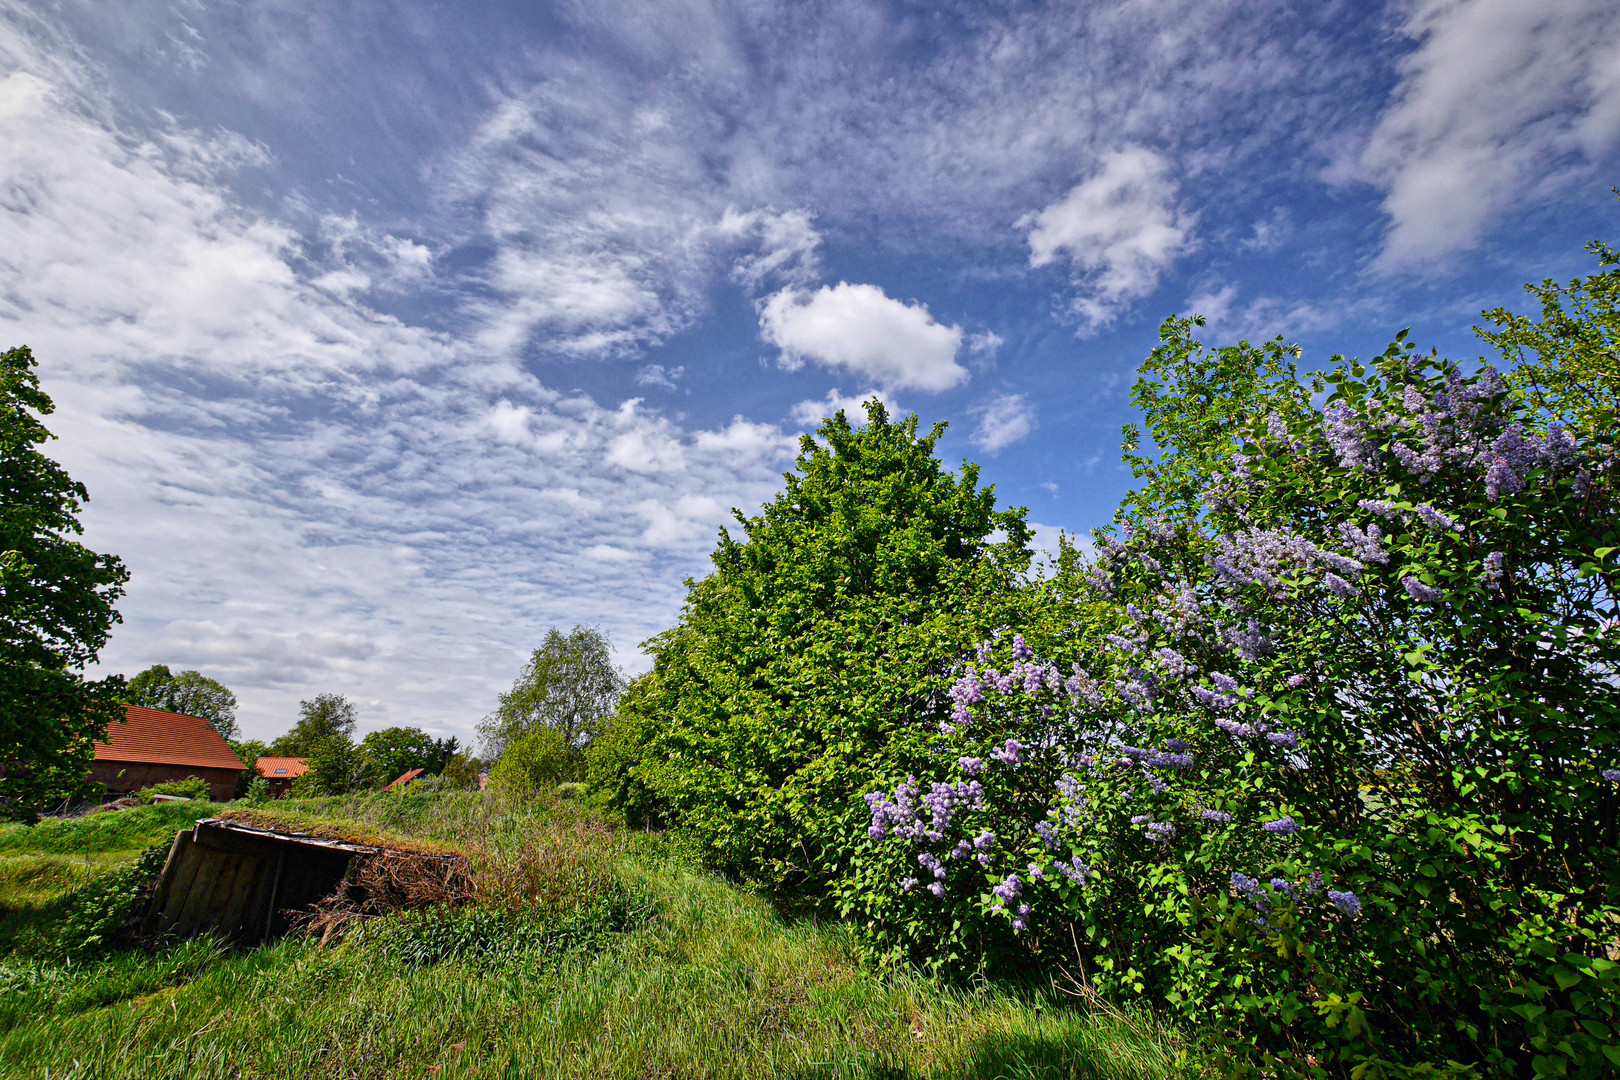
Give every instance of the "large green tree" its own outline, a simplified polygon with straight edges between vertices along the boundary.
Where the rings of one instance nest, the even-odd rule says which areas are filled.
[[[649,644],[656,666],[622,709],[618,723],[645,742],[611,736],[597,763],[612,757],[635,781],[615,785],[627,814],[647,814],[649,792],[663,812],[693,829],[718,861],[750,877],[813,894],[838,870],[840,826],[875,777],[917,765],[930,732],[949,716],[949,671],[963,652],[1008,617],[1031,557],[1024,509],[996,510],[993,488],[980,488],[975,465],[949,472],[933,453],[945,424],[921,435],[915,415],[895,423],[875,400],[862,427],[840,412],[805,439],[782,492],[753,517],[736,514],[743,537],[722,529],[712,575],[690,585],[679,627]]]
[[[271,743],[270,751],[274,756],[307,757],[320,745],[329,741],[352,743],[358,720],[357,708],[343,694],[322,693],[312,699],[300,701],[300,718],[291,731]]]
[[[478,728],[491,758],[500,756],[507,744],[538,727],[558,731],[564,746],[576,752],[588,745],[600,732],[605,719],[610,716],[625,685],[624,675],[613,662],[610,640],[598,627],[576,626],[566,634],[551,627],[510,690],[501,695],[496,709]]]
[[[104,737],[109,723],[120,718],[121,677],[87,680],[82,668],[94,662],[119,617],[114,606],[129,575],[118,558],[93,552],[74,538],[83,532],[77,516],[88,498],[86,489],[38,449],[53,437],[39,418],[53,412],[53,402],[40,388],[31,351],[24,346],[0,353],[0,774],[0,803],[11,816],[30,817],[46,803],[71,796],[83,787],[96,738]]]
[[[174,675],[167,665],[153,665],[140,673],[128,682],[125,700],[131,704],[205,718],[211,723],[223,738],[232,742],[240,737],[236,714],[237,701],[234,693],[221,683],[194,670],[186,670]]]
[[[360,750],[373,764],[376,777],[382,783],[390,782],[411,769],[422,768],[432,772],[440,771],[449,755],[442,754],[442,744],[419,728],[399,726],[385,729],[368,734],[360,741]]]

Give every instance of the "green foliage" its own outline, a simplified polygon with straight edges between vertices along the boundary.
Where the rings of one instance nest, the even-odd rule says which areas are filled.
[[[67,896],[44,933],[34,942],[32,951],[43,956],[81,959],[131,944],[169,850],[169,843],[159,843],[147,849],[131,866],[103,876]]]
[[[1161,456],[1134,462],[1146,485],[1122,510],[1118,536],[1098,535],[1096,559],[1064,571],[1084,633],[1069,641],[993,640],[959,670],[953,730],[939,740],[935,767],[875,800],[843,904],[882,948],[945,966],[1039,967],[1071,974],[1105,995],[1167,1001],[1199,1033],[1221,1071],[1243,1075],[1613,1075],[1620,972],[1612,958],[1620,916],[1620,623],[1620,453],[1603,409],[1613,372],[1567,342],[1599,340],[1553,315],[1551,325],[1509,320],[1514,342],[1544,345],[1505,378],[1416,357],[1404,335],[1370,366],[1335,358],[1319,409],[1277,348],[1201,351],[1182,320],[1167,323],[1151,386],[1137,389]],[[1618,269],[1568,290],[1589,300],[1585,316],[1615,326]]]
[[[507,744],[500,759],[491,771],[490,782],[495,787],[510,791],[526,793],[552,787],[561,781],[572,777],[579,764],[578,752],[566,743],[562,732],[554,728],[541,726],[520,733]]]
[[[411,769],[421,768],[434,772],[441,767],[440,747],[438,743],[424,731],[413,727],[392,727],[368,734],[360,742],[359,751],[373,763],[373,774],[380,783],[389,783]]]
[[[239,776],[232,794],[233,800],[246,797],[250,788],[255,782],[263,780],[256,771],[256,764],[259,758],[269,754],[269,746],[260,740],[245,740],[229,744],[233,753],[247,767]]]
[[[464,791],[477,789],[482,763],[476,758],[457,751],[445,763],[440,774],[442,781],[452,790]]]
[[[52,437],[39,418],[54,411],[50,398],[40,390],[32,352],[25,347],[0,352],[0,764],[0,812],[27,820],[47,805],[80,793],[93,757],[92,740],[104,737],[108,724],[120,718],[121,677],[87,681],[81,669],[94,662],[119,614],[113,608],[129,575],[117,557],[94,553],[72,538],[83,532],[77,517],[88,497],[86,489],[37,448]]]
[[[498,708],[478,726],[486,752],[493,758],[501,756],[508,744],[525,733],[541,727],[557,730],[566,746],[581,751],[597,737],[626,685],[623,674],[612,661],[610,641],[598,627],[576,626],[567,635],[551,627],[510,690],[500,696]]]
[[[153,795],[170,795],[191,799],[208,800],[210,793],[210,788],[207,782],[193,775],[183,780],[164,782],[140,790],[134,794],[141,802],[148,804],[154,802]]]
[[[379,781],[374,761],[355,744],[343,738],[329,738],[315,744],[307,754],[307,771],[296,778],[290,788],[290,794],[298,796],[341,795],[376,785]]]
[[[128,682],[124,700],[131,704],[205,718],[229,743],[240,735],[236,717],[237,700],[233,692],[222,684],[194,670],[183,671],[175,676],[166,665],[154,665],[141,672]]]
[[[1021,600],[1016,586],[1030,559],[1025,510],[996,511],[993,488],[979,489],[976,466],[949,473],[933,454],[944,425],[920,436],[915,415],[893,424],[881,403],[872,401],[865,426],[855,427],[841,411],[806,438],[782,492],[755,517],[736,514],[744,539],[722,532],[711,576],[691,584],[678,630],[650,642],[656,672],[622,714],[648,742],[638,754],[622,744],[615,752],[633,774],[616,786],[630,817],[644,810],[647,791],[673,820],[693,829],[717,862],[757,880],[796,885],[812,896],[838,874],[851,799],[878,775],[917,765],[933,726],[947,714],[948,669],[963,649],[1010,616]]]
[[[336,741],[348,743],[353,741],[358,721],[357,709],[344,695],[323,693],[312,699],[300,702],[300,718],[291,731],[271,743],[270,752],[273,756],[310,757],[320,744]]]

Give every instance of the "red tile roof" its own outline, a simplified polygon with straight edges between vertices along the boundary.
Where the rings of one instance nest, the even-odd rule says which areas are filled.
[[[294,778],[308,771],[307,757],[272,757],[262,756],[257,759],[255,766],[257,773],[266,778]]]
[[[144,763],[241,770],[246,768],[210,723],[204,718],[134,706],[125,705],[125,721],[109,725],[107,741],[94,744],[95,759],[102,761]]]
[[[407,771],[386,786],[385,790],[391,790],[405,786],[419,777],[425,772],[425,769],[419,767]]]

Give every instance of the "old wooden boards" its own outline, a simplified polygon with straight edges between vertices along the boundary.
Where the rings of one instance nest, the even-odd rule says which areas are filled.
[[[290,915],[333,893],[344,880],[353,856],[379,849],[334,840],[277,832],[209,818],[177,836],[162,871],[143,926],[144,934],[184,937],[210,932],[240,944],[251,944],[286,933]]]

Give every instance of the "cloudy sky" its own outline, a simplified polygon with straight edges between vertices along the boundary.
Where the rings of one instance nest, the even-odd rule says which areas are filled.
[[[134,575],[104,667],[129,674],[152,662],[203,669],[237,691],[249,735],[278,735],[314,692],[343,692],[358,701],[365,730],[403,722],[465,737],[549,625],[602,624],[632,671],[646,668],[635,644],[670,623],[731,507],[755,508],[777,488],[799,434],[830,410],[871,393],[950,426],[944,456],[979,461],[1004,502],[1026,506],[1047,537],[1104,523],[1128,482],[1116,463],[1130,380],[1166,314],[1203,312],[1215,340],[1287,334],[1313,358],[1376,352],[1401,326],[1453,357],[1478,356],[1469,328],[1482,308],[1523,303],[1521,282],[1586,271],[1585,240],[1620,237],[1620,7],[1609,0],[1426,0],[1392,3],[1242,0],[1094,0],[1077,3],[490,2],[482,4],[173,0],[0,2],[0,342],[33,346],[56,404],[54,453],[89,487],[88,542],[124,557]]]

